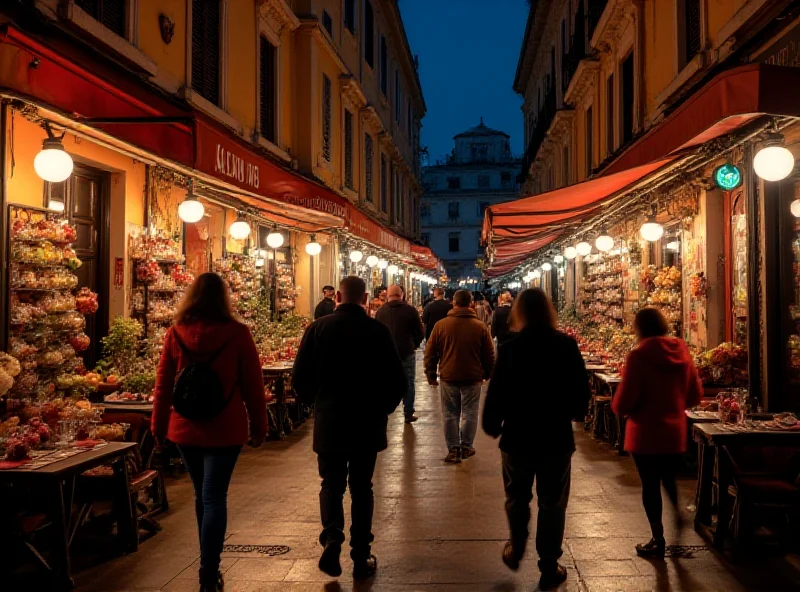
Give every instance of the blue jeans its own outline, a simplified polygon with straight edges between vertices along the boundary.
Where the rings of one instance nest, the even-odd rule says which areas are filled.
[[[477,432],[481,389],[482,383],[459,386],[440,381],[440,392],[444,422],[445,436],[448,450],[460,447],[472,447]]]
[[[404,400],[404,414],[407,419],[413,416],[415,411],[415,389],[416,367],[416,354],[413,353],[409,356],[401,361],[406,374],[408,383],[407,390]]]
[[[215,574],[219,567],[227,526],[227,494],[233,471],[242,447],[240,446],[217,448],[211,448],[188,446],[177,446],[193,483],[195,494],[195,507],[199,533],[201,556],[201,568]]]

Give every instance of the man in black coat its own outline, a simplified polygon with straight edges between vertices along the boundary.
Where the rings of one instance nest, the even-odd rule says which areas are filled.
[[[417,421],[418,417],[414,416],[416,367],[416,357],[415,352],[421,343],[424,336],[424,331],[418,310],[404,300],[404,292],[401,286],[394,284],[388,288],[387,303],[378,309],[375,318],[389,329],[406,373],[408,384],[407,390],[404,400],[404,409],[405,423],[409,424]]]
[[[451,303],[444,297],[444,290],[441,288],[434,288],[434,301],[428,304],[423,311],[422,320],[425,325],[425,334],[426,340],[429,340],[434,327],[437,322],[447,317],[448,313],[453,307]]]
[[[372,480],[378,453],[387,448],[387,417],[396,409],[406,391],[406,377],[389,330],[366,313],[367,295],[364,281],[351,275],[343,279],[336,294],[338,306],[334,313],[312,323],[307,329],[298,350],[293,372],[293,387],[302,401],[315,407],[313,447],[318,456],[319,474],[322,479],[320,503],[323,530],[319,541],[325,547],[318,566],[326,574],[337,577],[341,574],[340,555],[345,525],[343,499],[349,476],[351,500],[351,554],[356,578],[370,577],[377,570],[377,559],[371,554],[373,506]]]
[[[333,286],[327,285],[323,287],[323,299],[318,304],[315,309],[314,316],[315,320],[334,313],[335,307],[334,299],[335,289]]]
[[[497,340],[498,347],[509,339],[513,335],[509,326],[509,319],[513,298],[509,292],[505,291],[498,297],[498,305],[495,310],[492,318],[491,333]]]

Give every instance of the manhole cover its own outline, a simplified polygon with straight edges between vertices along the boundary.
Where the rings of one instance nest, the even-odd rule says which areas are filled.
[[[696,553],[710,550],[710,547],[705,545],[672,545],[666,547],[665,554],[666,557],[684,558],[693,558]]]
[[[225,552],[242,553],[252,553],[256,552],[268,556],[277,556],[285,554],[291,550],[290,547],[283,545],[224,545],[223,550]]]

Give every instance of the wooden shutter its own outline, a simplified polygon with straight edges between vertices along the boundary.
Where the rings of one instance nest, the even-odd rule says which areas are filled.
[[[262,137],[275,143],[276,101],[276,50],[269,40],[261,35],[260,40],[260,133]]]
[[[219,106],[220,102],[220,44],[221,38],[220,25],[221,21],[220,4],[219,0],[192,0],[192,88],[201,96],[213,104]]]
[[[349,110],[345,110],[344,115],[344,149],[345,153],[344,158],[345,170],[344,174],[345,178],[345,186],[349,189],[354,189],[353,152],[353,118],[352,114]]]
[[[372,138],[369,134],[365,134],[364,140],[365,156],[365,197],[368,202],[373,202],[373,169],[374,151]]]
[[[332,95],[332,88],[330,78],[323,74],[322,103],[322,155],[325,160],[331,162],[331,143],[332,111],[331,107]]]
[[[374,69],[375,64],[374,55],[375,51],[374,46],[374,15],[370,0],[366,0],[364,14],[365,18],[364,27],[364,57],[367,64]]]
[[[355,33],[356,28],[355,24],[356,20],[355,15],[355,0],[345,0],[344,5],[344,22],[345,26],[351,33]]]
[[[75,0],[75,4],[90,16],[101,23],[107,28],[121,37],[126,38],[126,0]]]
[[[685,28],[686,34],[685,43],[686,63],[690,61],[700,52],[701,34],[700,0],[685,0]]]
[[[385,36],[381,36],[380,41],[380,83],[381,91],[384,96],[388,97],[388,83],[389,79],[388,66],[388,53],[386,40]]]

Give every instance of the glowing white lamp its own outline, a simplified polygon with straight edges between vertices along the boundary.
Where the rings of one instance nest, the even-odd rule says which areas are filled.
[[[49,137],[44,140],[42,150],[38,153],[34,159],[34,168],[38,176],[44,180],[50,182],[61,182],[66,180],[71,174],[73,170],[73,161],[71,157],[65,150],[62,144],[61,139],[53,137],[48,127],[46,127]]]
[[[561,264],[564,260],[564,255],[558,254],[554,256],[554,262],[557,264]]]
[[[796,217],[800,218],[800,200],[795,200],[791,203],[790,207],[791,213]]]
[[[566,248],[565,247],[564,256],[567,260],[572,260],[576,258],[578,254],[577,250],[575,247],[571,246]]]
[[[650,242],[654,242],[660,239],[663,235],[664,231],[663,226],[656,221],[654,216],[647,220],[642,226],[640,230],[640,234],[642,238]]]
[[[614,240],[608,233],[604,228],[599,235],[595,241],[595,247],[601,252],[606,252],[610,250],[614,247]]]
[[[371,268],[376,266],[378,263],[378,257],[374,255],[371,255],[366,258],[366,265]]]
[[[397,265],[392,264],[387,267],[387,273],[390,275],[395,275],[397,274],[399,269]]]
[[[759,177],[767,181],[779,181],[784,179],[790,175],[794,167],[794,158],[791,152],[781,144],[783,139],[779,135],[772,138],[766,142],[764,147],[755,155],[753,162],[754,170]]]
[[[278,231],[275,227],[268,235],[266,240],[267,244],[270,248],[275,249],[280,248],[284,243],[284,238],[283,234]]]
[[[547,272],[551,271],[552,267],[552,265],[548,262],[546,262],[542,264],[541,269],[546,272]]]
[[[588,256],[592,249],[592,245],[586,241],[582,241],[577,244],[575,248],[577,252],[577,254],[583,257]]]
[[[382,270],[386,270],[389,265],[388,261],[382,259],[380,260],[379,260],[377,264],[379,269]]]
[[[314,256],[319,255],[322,249],[321,245],[317,242],[314,234],[312,234],[310,240],[305,247],[306,253],[310,256]]]
[[[178,207],[178,214],[181,220],[186,223],[195,223],[199,221],[203,218],[205,211],[203,204],[190,194]]]
[[[232,238],[239,240],[244,240],[250,235],[251,227],[241,214],[239,215],[229,228],[229,232]]]
[[[350,261],[357,264],[358,263],[363,259],[363,252],[357,249],[354,250],[353,250],[349,253],[349,257]]]

